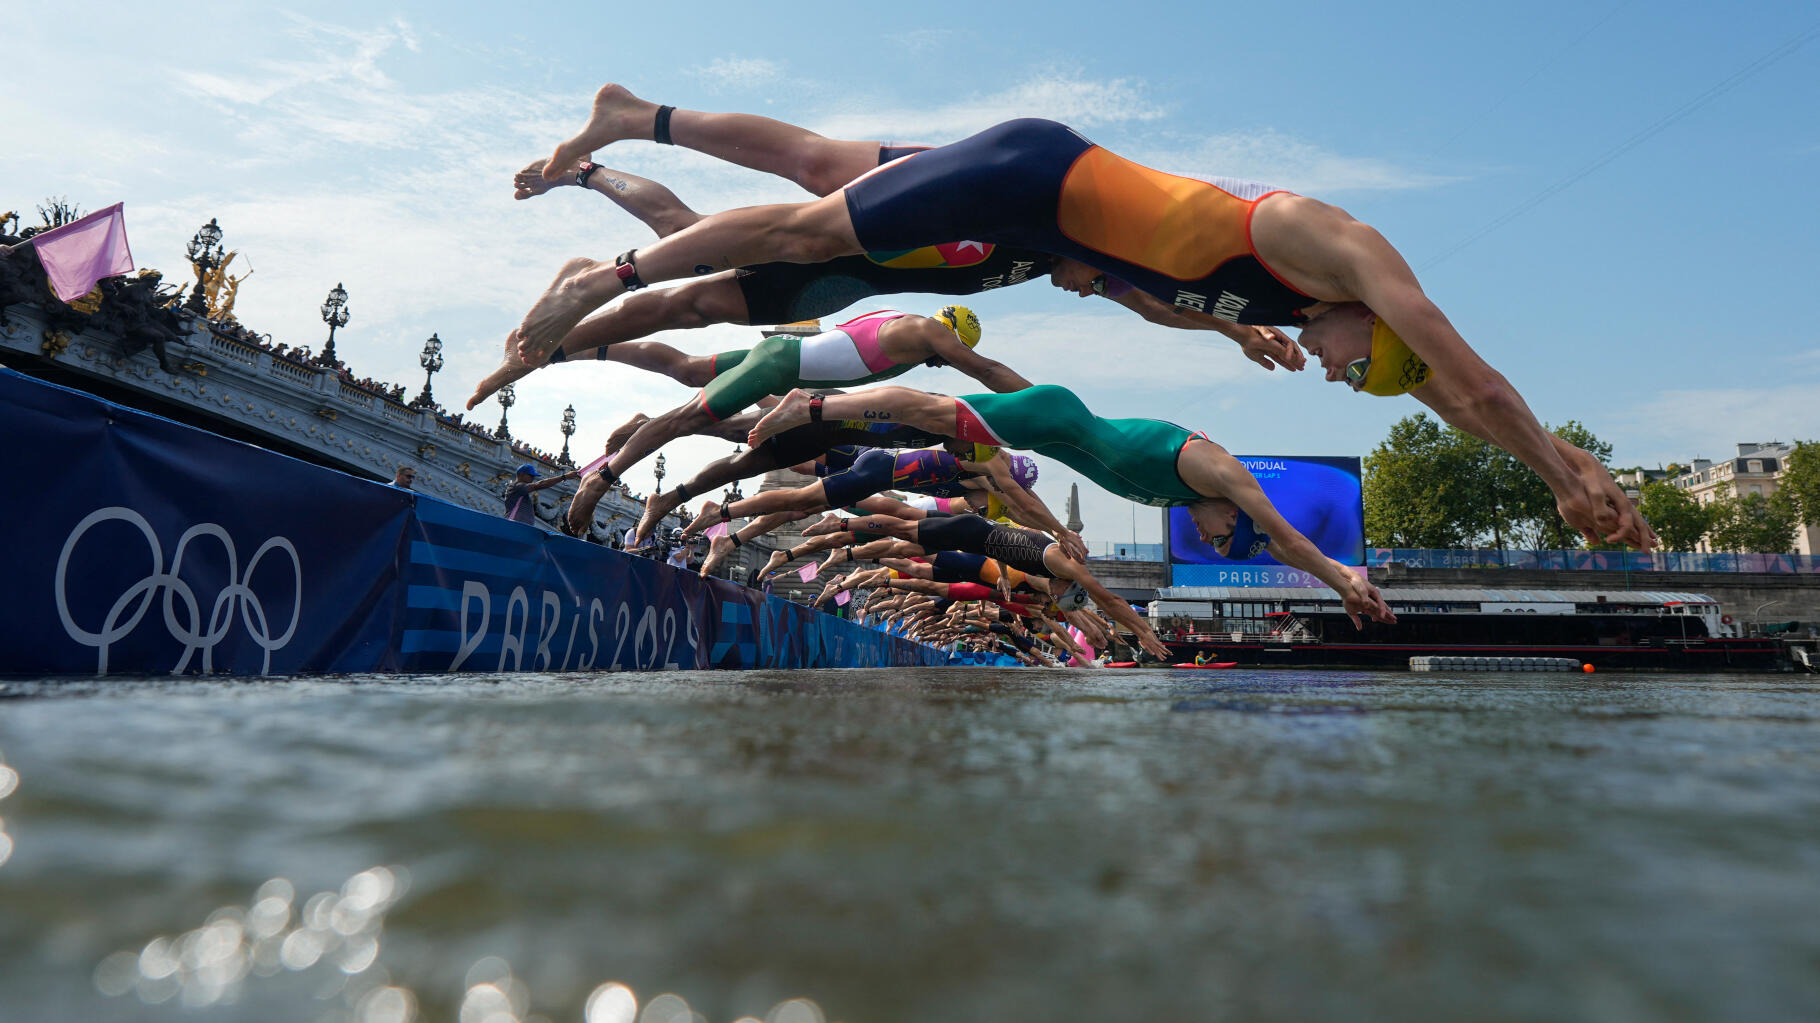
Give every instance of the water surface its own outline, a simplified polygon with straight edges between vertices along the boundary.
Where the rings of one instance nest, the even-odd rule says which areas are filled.
[[[1761,1020],[1820,1019],[1820,687],[1802,676],[1553,675],[921,669],[629,675],[0,682],[0,1019],[463,1019],[630,1020],[635,998],[641,1021],[817,1020]]]

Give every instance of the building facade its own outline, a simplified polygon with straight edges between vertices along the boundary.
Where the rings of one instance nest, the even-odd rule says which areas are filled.
[[[1731,496],[1759,495],[1767,499],[1776,494],[1793,446],[1773,441],[1765,443],[1737,443],[1735,457],[1723,460],[1694,459],[1687,470],[1679,474],[1665,477],[1668,483],[1681,489],[1703,506]],[[1812,555],[1820,548],[1820,528],[1803,524],[1796,529],[1795,553]],[[1711,550],[1703,540],[1699,550]],[[1654,472],[1646,474],[1651,478],[1660,478]],[[1631,484],[1627,481],[1621,481],[1629,491]],[[1640,489],[1642,480],[1635,485]]]

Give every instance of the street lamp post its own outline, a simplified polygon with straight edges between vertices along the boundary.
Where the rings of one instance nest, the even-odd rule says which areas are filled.
[[[732,483],[731,492],[731,500],[736,501],[742,499],[742,495],[740,487],[740,481],[736,480]],[[736,460],[743,452],[743,446],[736,443],[736,448],[733,456]]]
[[[495,435],[502,440],[509,440],[510,436],[507,425],[507,414],[510,408],[515,402],[515,386],[509,382],[501,388],[496,396],[502,408],[502,418]]]
[[[329,326],[329,335],[323,351],[312,361],[321,365],[333,367],[335,363],[334,337],[336,329],[347,324],[350,314],[347,308],[348,295],[340,282],[329,292],[323,304],[320,308],[323,321]]]
[[[433,333],[430,339],[426,341],[420,353],[420,365],[426,372],[426,381],[423,390],[413,404],[419,407],[431,409],[435,408],[432,391],[432,380],[433,374],[443,368],[444,360],[441,354],[443,344],[440,340],[439,334]]]
[[[654,467],[654,473],[656,480],[656,489],[658,493],[662,493],[662,480],[665,474],[666,462],[663,454],[660,452],[656,459]]]
[[[186,256],[196,269],[197,279],[185,304],[185,308],[199,317],[206,317],[208,310],[205,289],[207,276],[219,263],[220,252],[219,244],[223,234],[215,217],[210,222],[199,229],[186,246]]]
[[[570,404],[565,410],[562,416],[560,429],[565,438],[559,461],[564,465],[573,465],[569,447],[569,441],[576,429],[575,408]]]

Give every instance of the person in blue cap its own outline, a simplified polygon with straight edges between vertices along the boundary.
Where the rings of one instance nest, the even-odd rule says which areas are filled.
[[[517,467],[514,482],[508,485],[503,494],[506,518],[532,525],[537,524],[532,496],[535,492],[578,477],[578,471],[572,471],[541,480],[534,464],[526,463]]]

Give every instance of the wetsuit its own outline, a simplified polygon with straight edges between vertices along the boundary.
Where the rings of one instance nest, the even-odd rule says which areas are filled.
[[[983,555],[959,551],[944,550],[934,553],[928,560],[931,566],[933,581],[953,583],[965,582],[996,586],[1001,575],[1001,567],[998,562]],[[1016,569],[1005,567],[1002,571],[1013,589],[1027,585],[1028,574]]]
[[[871,447],[906,448],[936,446],[952,440],[946,436],[930,433],[906,425],[853,420],[829,421],[799,425],[767,439],[760,446],[769,450],[776,466],[783,467],[810,461],[840,447],[853,447],[852,457],[857,457],[860,448]]]
[[[927,551],[956,550],[985,555],[1028,574],[1049,578],[1055,577],[1043,562],[1043,553],[1056,541],[1039,531],[997,524],[975,515],[957,515],[918,520],[915,543]]]
[[[807,337],[783,334],[768,337],[750,349],[719,353],[711,361],[713,377],[697,397],[702,408],[719,421],[746,409],[768,394],[783,394],[793,388],[867,383],[893,378],[912,367],[894,361],[884,353],[877,335],[883,325],[907,314],[888,310],[865,314],[822,333]]]
[[[901,452],[873,448],[862,451],[847,470],[830,475],[823,480],[824,492],[830,507],[850,506],[865,498],[889,489],[916,491],[951,482],[965,475],[957,459],[942,449],[923,449]]]
[[[912,293],[955,295],[974,294],[1047,276],[1053,268],[1054,257],[1045,252],[1007,246],[963,241],[875,251],[816,264],[768,263],[738,269],[736,279],[746,303],[749,324],[778,324],[820,318],[867,298],[885,294]],[[880,166],[931,147],[880,145]]]
[[[956,398],[957,435],[964,440],[1032,450],[1063,462],[1108,491],[1132,501],[1155,506],[1188,505],[1206,499],[1181,479],[1176,466],[1179,451],[1191,440],[1203,435],[1158,419],[1106,419],[1093,415],[1072,391],[1056,385],[1041,385],[1005,394],[981,394]]]
[[[1149,169],[1096,146],[1067,126],[1040,118],[1007,121],[958,142],[905,157],[867,173],[844,188],[845,199],[857,238],[868,251],[907,249],[957,237],[1024,247],[1072,258],[1118,277],[1163,301],[1245,324],[1295,324],[1317,300],[1290,287],[1260,259],[1251,241],[1251,217],[1259,201],[1281,190],[1232,179],[1199,180]]]

